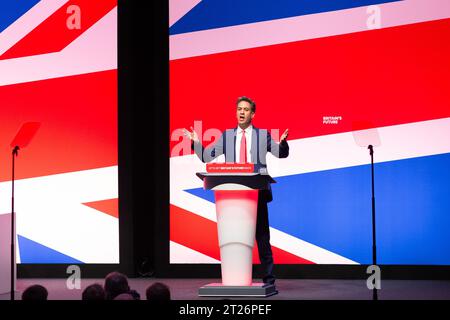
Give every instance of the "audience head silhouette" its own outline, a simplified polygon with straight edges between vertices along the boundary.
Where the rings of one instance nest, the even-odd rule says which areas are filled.
[[[92,284],[85,288],[85,289],[82,294],[82,300],[93,300],[91,301],[97,300],[95,301],[101,300],[105,300],[105,291],[101,285],[96,283]]]
[[[90,285],[85,288],[82,293],[82,300],[140,300],[140,294],[135,290],[130,290],[128,279],[124,274],[117,272],[110,272],[105,278],[104,287],[100,284],[96,283]],[[40,301],[47,300],[48,296],[48,291],[44,286],[35,284],[37,285],[28,286],[22,294],[22,300],[35,301]],[[167,286],[157,283],[152,293],[155,296],[154,300],[160,296],[164,296],[164,289],[168,290]],[[170,301],[170,292],[168,292],[168,298]],[[149,294],[149,288],[147,291],[147,297]],[[167,298],[160,299],[158,300],[166,300]]]
[[[146,296],[147,300],[162,301],[164,301],[171,300],[171,296],[170,289],[168,286],[163,283],[159,282],[155,282],[147,288],[146,292]]]
[[[48,294],[48,292],[46,288],[40,285],[33,285],[26,288],[26,289],[22,294],[22,300],[29,301],[43,301],[47,300]]]
[[[106,276],[105,281],[104,288],[106,296],[106,300],[112,300],[119,295],[123,293],[128,293],[130,290],[127,277],[123,274],[118,272],[111,272]]]

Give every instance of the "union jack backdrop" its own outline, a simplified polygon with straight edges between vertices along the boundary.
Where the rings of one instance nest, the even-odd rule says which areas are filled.
[[[20,263],[119,263],[117,141],[117,0],[1,0],[0,8],[0,214],[11,212],[11,151],[9,145],[22,123],[29,121],[38,121],[42,125],[30,145],[19,153],[16,164],[15,210],[17,214],[18,251],[17,258]]]
[[[202,181],[194,174],[206,168],[190,150],[179,129],[196,125],[198,134],[214,127],[222,131],[236,126],[235,101],[241,95],[252,97],[258,104],[254,124],[257,128],[278,129],[280,133],[289,128],[290,156],[286,159],[268,158],[268,171],[277,182],[273,187],[273,202],[269,203],[269,216],[275,264],[372,264],[372,255],[370,154],[361,139],[378,140],[374,152],[378,263],[409,265],[450,265],[450,117],[450,2],[446,0],[334,0],[279,0],[171,0],[170,5],[170,117],[172,155],[170,159],[170,263],[220,263],[213,192],[202,190]],[[212,142],[210,137],[202,135],[205,145]],[[254,263],[259,261],[254,251]]]

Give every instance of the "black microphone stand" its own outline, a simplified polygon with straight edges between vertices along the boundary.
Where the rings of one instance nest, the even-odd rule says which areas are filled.
[[[15,221],[14,198],[14,193],[15,171],[15,158],[18,154],[19,146],[15,146],[12,151],[12,196],[11,201],[12,199],[11,208],[11,262],[11,282],[10,284],[11,288],[10,295],[10,299],[12,302],[15,298],[14,294],[15,272],[15,249],[14,251],[15,245]]]
[[[376,231],[375,210],[375,200],[374,179],[374,168],[373,153],[374,155],[373,146],[369,144],[368,149],[370,150],[371,162],[371,179],[372,201],[372,255],[373,263],[374,267],[377,263],[376,246]],[[377,292],[376,283],[373,289],[373,300],[378,300],[378,296]]]

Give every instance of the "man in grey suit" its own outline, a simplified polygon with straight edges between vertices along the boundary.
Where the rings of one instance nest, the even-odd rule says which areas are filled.
[[[197,156],[204,162],[209,162],[220,155],[224,154],[226,163],[254,163],[255,172],[263,174],[267,174],[266,156],[268,152],[279,158],[286,158],[289,154],[289,147],[286,140],[288,135],[288,129],[283,133],[280,139],[280,143],[276,143],[272,138],[268,130],[255,128],[252,123],[256,110],[256,105],[254,101],[245,96],[238,98],[237,103],[236,115],[238,124],[236,128],[226,130],[212,147],[204,148],[196,133],[191,126],[191,131],[184,129],[184,134],[190,138],[192,142],[192,146]],[[258,247],[260,261],[264,271],[263,282],[271,284],[275,283],[275,277],[273,273],[273,259],[270,238],[267,203],[272,201],[272,193],[270,189],[268,190],[260,190],[258,198],[258,202],[256,232],[256,239]]]

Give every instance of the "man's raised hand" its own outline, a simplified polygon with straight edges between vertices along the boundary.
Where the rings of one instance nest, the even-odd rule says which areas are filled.
[[[186,130],[188,129],[183,129],[183,134],[188,137],[191,141],[193,141],[197,143],[199,142],[199,139],[197,134],[191,125],[190,129],[193,131]]]

